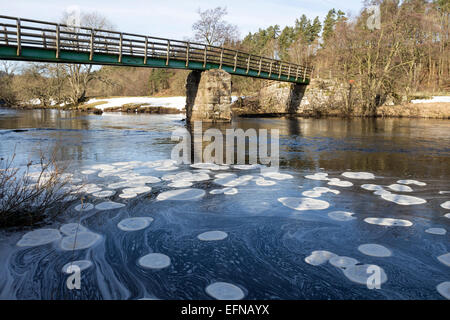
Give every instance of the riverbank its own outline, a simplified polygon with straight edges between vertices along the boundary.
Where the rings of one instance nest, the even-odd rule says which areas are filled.
[[[185,113],[185,97],[180,96],[176,97],[115,97],[95,98],[89,99],[86,103],[78,105],[63,105],[43,106],[34,104],[15,106],[11,108],[22,109],[52,109],[68,111],[78,111],[96,114],[101,114],[105,112],[139,113],[156,114],[180,114]],[[418,99],[414,100],[410,103],[398,105],[386,105],[378,107],[375,117],[394,118],[415,118],[438,119],[450,119],[450,96],[439,96],[428,99]],[[261,114],[257,97],[246,97],[244,98],[232,97],[234,102],[232,108],[234,116],[249,117],[282,117],[287,115],[283,113],[267,113]],[[350,114],[344,112],[339,108],[312,108],[304,107],[294,116],[303,117],[313,117],[317,118],[330,117],[362,117],[361,112],[356,109]]]
[[[305,98],[298,113],[293,115],[292,114],[272,112],[260,113],[259,98],[255,96],[238,99],[232,106],[234,116],[247,117],[277,117],[290,116],[311,118],[342,117],[340,118],[359,117],[365,117],[361,108],[355,108],[349,113],[347,112],[337,104],[336,106],[331,106],[327,103],[321,104],[312,104]],[[414,100],[409,103],[393,105],[385,105],[378,107],[376,113],[373,117],[394,118],[413,118],[436,119],[450,119],[450,96],[441,96],[424,99],[418,99]]]

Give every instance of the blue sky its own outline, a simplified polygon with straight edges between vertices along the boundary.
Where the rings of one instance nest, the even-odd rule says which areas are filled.
[[[83,0],[79,1],[51,0],[0,0],[0,11],[2,15],[6,15],[50,21],[58,21],[65,10],[71,6],[77,6],[83,11],[96,11],[101,13],[105,16],[114,24],[116,29],[125,32],[144,34],[179,39],[184,39],[192,36],[191,27],[198,17],[197,10],[211,8],[218,6],[226,6],[229,13],[226,19],[239,27],[241,36],[245,36],[249,31],[254,32],[260,28],[275,24],[279,24],[283,27],[287,25],[293,25],[296,18],[304,14],[311,18],[318,16],[322,19],[331,8],[340,9],[347,13],[357,14],[362,7],[363,0],[348,0],[344,1],[332,0],[245,0],[130,0],[123,1],[101,0]]]

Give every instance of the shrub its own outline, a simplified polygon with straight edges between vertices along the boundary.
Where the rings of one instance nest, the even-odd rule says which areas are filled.
[[[15,155],[9,160],[0,159],[0,227],[5,227],[29,225],[35,224],[52,215],[51,212],[60,212],[59,207],[63,206],[72,197],[71,193],[77,190],[69,186],[71,175],[64,173],[65,167],[60,166],[55,160],[54,156],[47,160],[42,154],[39,161],[36,165],[29,161],[25,168],[14,168],[13,166]]]

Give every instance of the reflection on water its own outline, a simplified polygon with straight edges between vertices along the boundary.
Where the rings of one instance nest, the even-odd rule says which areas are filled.
[[[237,285],[248,299],[442,299],[436,289],[437,284],[449,280],[448,268],[436,258],[450,251],[449,234],[435,235],[424,231],[430,228],[450,229],[442,203],[449,200],[449,195],[439,191],[450,190],[450,126],[447,120],[385,119],[272,119],[237,119],[231,124],[220,124],[221,131],[229,128],[278,129],[280,133],[280,170],[294,178],[263,186],[258,170],[242,171],[234,169],[208,173],[212,179],[195,181],[191,187],[207,191],[199,201],[156,201],[157,195],[173,189],[167,185],[177,180],[149,184],[152,192],[122,199],[119,191],[108,199],[127,205],[115,210],[93,211],[81,215],[81,224],[91,232],[101,236],[95,246],[73,252],[62,251],[56,243],[31,248],[15,246],[25,231],[0,233],[0,298],[37,299],[131,299],[148,298],[171,299],[209,299],[205,289],[214,282],[227,282]],[[195,172],[187,166],[168,172],[155,170],[148,162],[168,158],[175,142],[171,141],[172,130],[185,126],[182,115],[122,115],[116,114],[90,115],[71,112],[44,110],[23,111],[0,109],[0,157],[10,157],[15,150],[17,165],[39,158],[40,151],[56,149],[59,160],[69,162],[71,171],[80,177],[105,189],[112,183],[120,182],[116,177],[80,174],[81,169],[88,169],[97,164],[136,161],[126,173],[160,177],[185,171]],[[314,267],[303,260],[315,250],[327,250],[341,256],[348,256],[362,263],[380,265],[385,271],[389,280],[379,290],[372,290],[348,280],[341,271],[328,263]],[[414,192],[407,194],[427,200],[426,204],[407,206],[395,204],[361,188],[361,184],[370,183],[386,187],[400,179],[414,179],[425,182],[426,186],[410,185]],[[298,212],[280,202],[279,198],[302,197],[301,193],[318,187],[328,187],[339,192],[318,193],[319,199],[330,204],[326,210]],[[60,270],[72,260],[89,260],[93,264],[83,272],[82,290],[70,292],[65,285],[66,275]],[[224,187],[213,183],[213,176],[218,173],[233,173],[239,176],[252,175],[254,180],[236,187],[238,192],[210,194],[212,190]],[[170,258],[170,266],[156,270],[142,267],[138,261],[150,253],[160,253]],[[384,227],[363,222],[368,216],[405,219],[413,223],[412,227]],[[116,224],[129,217],[148,217],[154,220],[144,220],[146,227],[133,232],[121,232]],[[383,245],[393,253],[390,257],[372,257],[359,252],[358,246],[370,243]],[[353,187],[330,186],[325,180],[311,180],[304,177],[318,172],[327,173],[329,178],[352,181]],[[64,223],[77,222],[79,217],[74,204],[49,227],[58,229]],[[340,174],[346,171],[375,173],[376,179],[371,181],[347,179]],[[198,235],[212,231],[226,232],[227,237],[218,241],[200,241]],[[327,214],[336,211],[355,213],[346,221],[330,219],[343,214]],[[87,200],[95,205],[103,201],[90,195]],[[203,124],[203,131],[212,126]]]

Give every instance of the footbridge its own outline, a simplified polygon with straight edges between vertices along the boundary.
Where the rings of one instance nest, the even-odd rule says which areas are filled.
[[[225,75],[230,74],[291,83],[299,91],[304,91],[304,87],[309,84],[312,68],[275,59],[255,55],[234,49],[184,41],[78,26],[71,26],[57,23],[0,15],[0,60],[12,60],[42,62],[106,65],[194,70],[187,82],[187,110],[188,118],[197,113],[193,118],[215,121],[229,120],[231,112],[217,112],[221,105],[231,103],[231,98],[227,100],[227,95],[231,96],[231,78]],[[213,91],[200,96],[197,103],[197,95],[200,90]],[[195,112],[197,104],[202,104],[202,113]],[[208,74],[206,81],[201,81],[204,74]],[[215,84],[211,90],[211,82]]]

